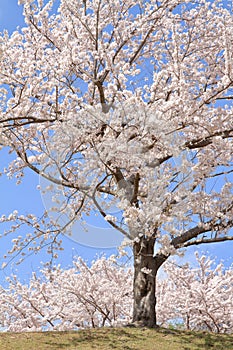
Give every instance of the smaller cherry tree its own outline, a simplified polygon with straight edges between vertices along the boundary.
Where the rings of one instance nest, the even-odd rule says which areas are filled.
[[[162,282],[160,279],[158,300],[159,320],[160,324],[167,324],[171,320],[177,320],[185,329],[200,330],[206,330],[219,333],[233,332],[233,268],[226,269],[222,263],[216,264],[214,259],[204,256],[200,256],[196,252],[196,259],[198,266],[192,269],[189,263],[182,266],[167,262],[164,268],[168,278]]]
[[[53,329],[54,330],[70,330],[81,328],[108,326],[127,323],[130,319],[132,311],[132,286],[131,269],[126,270],[114,264],[111,258],[107,259],[103,257],[93,262],[90,268],[80,257],[75,261],[72,268],[67,270],[62,270],[59,265],[53,269],[46,267],[41,271],[43,276],[39,277],[34,273],[31,278],[29,284],[21,284],[15,275],[8,279],[9,287],[7,290],[2,289],[0,299],[1,317],[0,321],[3,327],[9,331],[37,331]]]

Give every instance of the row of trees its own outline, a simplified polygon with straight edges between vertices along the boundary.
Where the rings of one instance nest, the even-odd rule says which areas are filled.
[[[1,290],[0,303],[0,319],[1,325],[5,330],[12,331],[70,330],[90,327],[113,326],[127,325],[131,321],[133,313],[133,282],[132,269],[117,266],[112,257],[108,258],[103,257],[95,260],[90,267],[80,258],[76,259],[72,268],[65,271],[58,266],[53,269],[44,268],[40,277],[33,275],[28,284],[22,284],[15,275],[8,279],[9,288]],[[180,267],[174,262],[167,262],[164,266],[163,276],[158,279],[157,298],[157,304],[158,324],[162,326],[179,326],[185,329],[205,330],[215,332],[233,332],[233,272],[232,268],[225,269],[221,263],[217,265],[209,257],[196,255],[196,268],[191,268],[188,263]]]

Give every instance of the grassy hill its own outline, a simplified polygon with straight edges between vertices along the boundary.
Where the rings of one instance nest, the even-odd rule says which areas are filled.
[[[126,350],[199,350],[205,349],[220,350],[233,350],[233,335],[214,334],[197,332],[176,331],[163,329],[156,330],[148,329],[126,328],[104,328],[73,332],[64,332],[18,333],[0,333],[0,350],[60,350],[64,349],[71,350],[109,350],[113,349]]]

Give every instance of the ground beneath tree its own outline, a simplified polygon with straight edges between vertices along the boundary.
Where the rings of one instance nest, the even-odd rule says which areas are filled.
[[[70,350],[91,350],[95,349],[108,350],[112,349],[127,350],[199,350],[203,349],[222,350],[233,350],[233,335],[214,334],[201,332],[192,332],[172,330],[162,329],[156,329],[116,328],[101,328],[82,331],[72,332],[11,333],[0,333],[0,350],[59,350],[63,349]]]

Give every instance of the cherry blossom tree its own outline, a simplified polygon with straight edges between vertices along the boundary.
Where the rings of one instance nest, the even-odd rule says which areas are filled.
[[[46,267],[41,271],[40,277],[33,273],[32,277],[28,283],[21,283],[18,279],[16,275],[7,278],[10,286],[6,289],[2,289],[0,297],[0,308],[1,312],[0,323],[3,328],[8,331],[19,332],[17,331],[70,330],[97,327],[122,325],[130,321],[132,313],[132,274],[131,269],[127,269],[120,267],[113,263],[112,258],[107,259],[103,257],[92,262],[90,268],[80,257],[73,262],[74,267],[63,271],[59,265],[52,268]]]
[[[26,167],[51,183],[50,191],[56,186],[53,196],[54,207],[47,209],[43,218],[37,218],[34,214],[20,215],[16,210],[8,216],[3,215],[1,221],[9,225],[8,234],[27,224],[33,229],[26,237],[14,238],[14,245],[9,254],[25,254],[25,248],[35,251],[50,243],[50,252],[61,248],[60,234],[70,232],[73,221],[81,221],[95,209],[112,227],[121,232],[132,245],[134,258],[134,301],[133,324],[152,327],[156,325],[155,299],[156,276],[159,269],[171,255],[177,254],[192,245],[233,240],[231,228],[233,210],[231,174],[232,170],[232,147],[233,125],[232,121],[233,77],[233,25],[230,1],[192,1],[172,0],[168,1],[102,0],[85,1],[75,0],[45,1],[19,0],[24,6],[25,28],[19,29],[10,36],[6,32],[1,35],[0,57],[1,105],[0,123],[1,129],[1,145],[9,147],[16,157],[5,171],[10,177],[15,176],[20,184]],[[50,209],[66,214],[69,218],[65,223],[54,219],[49,214]]]
[[[227,332],[232,334],[233,328],[233,300],[232,296],[233,290],[233,273],[232,266],[229,268],[224,267],[223,263],[216,264],[214,259],[207,258],[205,255],[200,256],[196,252],[197,267],[192,267],[187,262],[184,266],[179,266],[175,263],[168,262],[164,266],[164,270],[166,271],[167,279],[159,281],[158,294],[157,293],[158,303],[158,321],[162,324],[166,325],[175,321],[180,323],[182,327],[188,330],[206,330],[212,332],[223,333]]]

